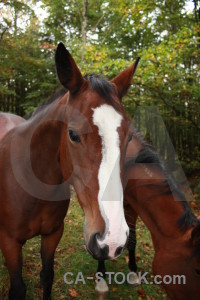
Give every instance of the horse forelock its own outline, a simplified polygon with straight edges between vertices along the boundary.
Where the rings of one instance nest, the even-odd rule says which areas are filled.
[[[109,102],[112,103],[113,97],[113,85],[106,79],[104,77],[97,74],[86,74],[84,77],[89,83],[92,89],[93,90],[94,90],[103,98],[109,103]]]
[[[91,89],[101,96],[101,98],[105,100],[106,103],[110,105],[124,117],[124,118],[129,119],[128,115],[125,110],[121,104],[119,98],[117,102],[116,99],[116,94],[115,89],[112,83],[102,76],[97,74],[86,74],[84,77],[88,82]]]

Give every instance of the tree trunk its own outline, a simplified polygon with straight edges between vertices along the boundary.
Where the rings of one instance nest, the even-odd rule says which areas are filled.
[[[88,13],[88,0],[83,0],[83,10],[82,19],[83,17],[82,22],[82,39],[83,45],[86,45],[87,39],[86,32],[87,34],[87,29]]]

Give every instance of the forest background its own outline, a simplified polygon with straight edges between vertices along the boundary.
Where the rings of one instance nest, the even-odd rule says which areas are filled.
[[[23,116],[30,114],[37,106],[51,95],[59,86],[55,71],[54,54],[58,42],[63,41],[75,59],[83,74],[90,73],[98,73],[111,78],[133,62],[136,57],[140,56],[141,60],[128,95],[123,102],[131,117],[135,117],[135,121],[139,129],[143,131],[145,137],[151,141],[162,156],[174,166],[174,160],[177,156],[187,174],[194,174],[200,170],[200,121],[199,60],[198,56],[200,31],[199,32],[200,11],[198,1],[169,0],[165,1],[156,0],[71,0],[44,0],[40,1],[28,0],[0,0],[0,111],[10,112]],[[176,152],[169,151],[166,142],[166,135],[168,133]],[[152,122],[152,111],[143,107],[156,107],[155,117]],[[164,120],[167,131],[163,133],[160,119]],[[152,132],[147,132],[150,127]]]

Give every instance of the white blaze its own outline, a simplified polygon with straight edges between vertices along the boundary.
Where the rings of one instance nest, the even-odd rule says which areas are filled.
[[[117,248],[125,245],[127,239],[128,227],[124,217],[123,200],[123,190],[120,175],[120,154],[119,135],[117,129],[121,124],[122,116],[111,106],[104,104],[94,110],[93,119],[94,124],[98,127],[99,134],[102,140],[102,160],[100,166],[98,175],[99,187],[98,200],[101,213],[106,225],[106,229],[104,235],[98,242],[100,246],[107,245],[109,246],[109,256],[113,258]]]

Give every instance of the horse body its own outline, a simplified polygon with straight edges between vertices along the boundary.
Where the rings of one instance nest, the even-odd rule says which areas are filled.
[[[6,134],[0,143],[0,172],[1,176],[0,187],[0,246],[4,256],[10,276],[11,286],[8,299],[25,300],[26,288],[22,278],[22,247],[27,240],[39,234],[41,235],[41,247],[42,269],[40,276],[43,289],[43,299],[50,299],[54,273],[54,253],[63,231],[63,221],[69,205],[70,193],[69,184],[73,185],[85,214],[84,236],[87,249],[95,258],[105,259],[119,255],[125,246],[128,234],[128,227],[125,220],[122,201],[123,197],[121,180],[122,168],[130,133],[128,120],[121,106],[120,99],[129,87],[137,62],[125,70],[110,82],[98,76],[83,77],[73,59],[62,43],[59,43],[56,53],[56,64],[58,77],[65,89],[55,95],[47,105],[37,109],[31,118],[15,127]],[[115,219],[120,220],[121,225],[117,230],[114,226]],[[115,153],[114,160],[111,154],[111,149]]]
[[[1,214],[0,223],[4,225],[5,230],[12,232],[13,237],[20,240],[20,236],[24,236],[24,240],[31,238],[37,234],[48,234],[49,228],[54,228],[57,223],[55,221],[57,213],[56,206],[59,211],[62,205],[66,207],[65,201],[53,202],[48,202],[41,199],[37,199],[32,195],[27,193],[20,184],[20,179],[15,176],[16,172],[20,169],[27,176],[30,171],[26,169],[28,157],[26,153],[27,147],[27,141],[30,141],[32,133],[30,127],[36,129],[35,135],[37,135],[36,139],[33,138],[34,145],[29,145],[34,151],[30,150],[31,154],[31,161],[36,162],[32,167],[35,175],[43,182],[48,181],[48,184],[53,184],[60,183],[62,179],[55,153],[53,153],[53,148],[48,146],[52,143],[51,139],[52,135],[59,139],[59,128],[54,129],[54,124],[51,129],[48,122],[48,132],[41,131],[41,136],[40,133],[40,126],[44,127],[45,121],[44,119],[38,127],[38,118],[33,119],[22,123],[7,133],[7,134],[1,142],[0,153],[1,160],[0,165],[0,173],[6,175],[1,177],[1,195],[3,195],[5,206],[1,207],[0,214]],[[48,158],[44,162],[44,157],[43,150],[48,152]],[[13,197],[13,189],[11,185],[15,187],[15,194]],[[66,214],[66,209],[64,209],[64,214],[60,212],[62,216]],[[49,227],[47,224],[51,223],[55,225]],[[42,168],[44,174],[41,176],[42,171],[39,172]],[[37,153],[37,159],[33,156]],[[54,147],[56,142],[54,137]],[[8,172],[7,170],[12,170],[12,172]],[[17,214],[18,218],[13,216]],[[64,219],[59,216],[58,219]],[[42,118],[40,113],[39,119]],[[5,189],[8,185],[10,188]],[[42,113],[46,115],[46,111]],[[47,193],[47,197],[51,197]],[[46,143],[46,149],[44,146]]]
[[[33,121],[29,121],[23,122],[23,119],[19,119],[21,124],[11,130],[6,134],[1,142],[0,151],[0,174],[5,174],[1,177],[0,192],[1,198],[0,221],[0,247],[5,258],[11,279],[11,287],[9,295],[9,299],[24,299],[26,289],[22,279],[22,259],[21,252],[23,244],[29,239],[39,234],[42,234],[41,247],[41,254],[43,262],[43,270],[41,273],[41,279],[44,289],[44,299],[49,297],[53,276],[53,261],[54,253],[63,231],[63,220],[66,214],[69,202],[69,190],[65,201],[45,201],[41,199],[37,199],[29,194],[20,184],[13,171],[19,169],[26,173],[26,146],[30,133],[30,126],[34,127]],[[48,176],[49,182],[52,184],[61,180],[61,174],[58,174],[58,168],[53,160],[53,155],[47,159],[52,159],[50,170],[52,171],[53,177]],[[9,127],[1,127],[1,131],[6,131]],[[39,149],[34,145],[34,151],[40,153]],[[38,162],[42,168],[43,158],[40,156],[41,162]],[[47,141],[45,136],[40,141]],[[44,180],[46,180],[46,172],[44,172]],[[39,142],[38,147],[44,146]],[[35,170],[38,176],[37,170]]]
[[[0,141],[1,141],[5,134],[10,130],[20,123],[25,121],[24,119],[19,116],[13,115],[15,114],[5,113],[0,113]]]
[[[129,168],[130,160],[127,164],[126,174],[128,183],[126,187],[124,197],[126,217],[128,224],[135,224],[136,215],[139,215],[147,227],[150,231],[153,243],[155,254],[152,266],[154,275],[158,275],[160,280],[169,275],[174,281],[176,275],[185,276],[185,283],[183,277],[180,285],[176,277],[176,283],[167,284],[163,281],[162,283],[170,299],[197,299],[200,292],[200,275],[197,273],[200,268],[200,257],[198,253],[195,257],[196,248],[192,238],[192,233],[199,223],[190,210],[185,200],[176,183],[172,177],[167,175],[166,171],[158,157],[154,151],[150,150],[154,156],[153,160],[148,154],[149,150],[147,146],[146,157],[145,156],[145,146],[137,155],[134,161],[136,163]]]

